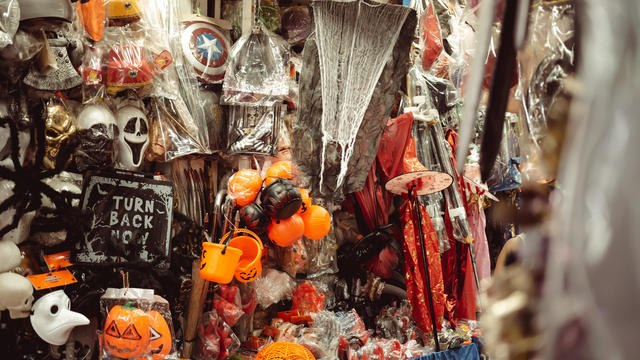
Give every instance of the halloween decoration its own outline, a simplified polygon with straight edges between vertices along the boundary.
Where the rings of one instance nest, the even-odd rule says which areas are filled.
[[[160,359],[164,359],[164,356],[169,354],[172,348],[173,338],[169,326],[167,322],[160,312],[153,310],[148,312],[149,321],[150,339],[149,344],[145,353],[152,356],[153,360]]]
[[[25,84],[37,89],[42,90],[54,91],[59,90],[68,90],[82,84],[83,80],[74,67],[69,56],[69,50],[81,44],[73,42],[62,36],[53,33],[55,37],[47,38],[48,45],[41,50],[44,52],[51,51],[51,55],[55,58],[55,65],[45,72],[42,72],[34,62],[31,67],[29,72],[23,80]],[[62,3],[68,2],[68,0],[59,2]]]
[[[228,232],[221,238],[219,243],[204,242],[202,245],[202,251],[200,272],[200,276],[206,280],[223,284],[227,284],[231,282],[238,267],[239,261],[243,253],[242,250],[229,246],[230,237],[233,232]]]
[[[300,190],[284,179],[277,179],[264,189],[261,195],[261,203],[264,210],[271,218],[278,219],[287,219],[296,213],[301,208],[302,200]]]
[[[182,50],[188,62],[194,69],[198,76],[198,80],[206,84],[220,83],[224,78],[226,69],[229,59],[230,39],[227,31],[220,28],[209,21],[189,21],[184,24],[181,39]],[[203,20],[208,18],[201,17]]]
[[[141,15],[141,11],[136,0],[108,0],[107,4],[106,11],[110,26],[120,26],[139,21]]]
[[[7,1],[0,2],[0,11],[3,15],[0,21],[2,29],[0,29],[0,49],[12,44],[14,35],[18,29],[20,17],[20,7],[18,1],[11,1],[9,0]]]
[[[45,18],[62,20],[68,22],[72,22],[73,12],[71,4],[68,0],[19,0],[20,10],[20,20],[23,21],[33,19]]]
[[[58,168],[58,155],[66,155],[61,151],[65,150],[70,151],[66,147],[71,137],[75,135],[76,129],[74,123],[74,119],[64,104],[51,102],[46,106],[45,131],[45,141],[46,153],[43,162],[44,166],[49,169],[53,169]],[[71,160],[70,154],[66,154],[67,161]],[[60,164],[59,167],[64,167],[66,164]]]
[[[279,178],[286,179],[293,179],[293,164],[289,161],[279,161],[270,166],[267,170],[265,174],[265,184],[267,186],[277,179]]]
[[[29,312],[31,308],[33,300],[33,287],[30,281],[23,276],[10,272],[0,273],[0,311],[5,310],[9,310],[9,314],[12,319],[25,318],[29,316]]]
[[[21,254],[20,250],[16,244],[11,241],[7,240],[0,240],[0,274],[11,270],[20,265],[21,261]]]
[[[109,108],[102,104],[92,104],[86,106],[80,113],[77,118],[77,134],[80,145],[76,152],[76,163],[79,169],[83,171],[89,168],[104,168],[112,167],[115,160],[115,142],[117,137],[119,137],[119,131],[115,117]]]
[[[118,155],[119,165],[126,169],[132,170],[138,168],[141,164],[146,150],[149,144],[149,123],[145,114],[139,108],[132,106],[126,106],[118,110],[117,115],[117,120],[119,129],[118,148]]]
[[[281,220],[275,218],[268,227],[268,238],[278,246],[285,247],[289,246],[302,237],[304,233],[304,223],[300,215],[295,214],[289,218]]]
[[[102,40],[105,26],[105,15],[106,13],[105,0],[75,0],[79,18],[86,32],[93,41],[98,42]]]
[[[38,336],[47,342],[53,345],[62,345],[66,343],[73,328],[77,326],[88,325],[90,321],[83,315],[70,310],[71,304],[69,297],[61,290],[57,290],[38,299],[33,305],[30,318],[31,323]]]
[[[312,199],[309,195],[309,189],[299,188],[299,190],[301,194],[301,200],[302,202],[300,208],[296,213],[301,215],[303,214],[311,207],[311,203]]]
[[[250,33],[241,37],[232,47],[230,53],[230,58],[223,84],[223,103],[234,105],[271,106],[280,101],[289,94],[288,76],[289,72],[289,53],[288,44],[283,39],[269,31],[261,24]]]
[[[364,117],[366,109],[385,64],[378,58],[386,59],[390,56],[401,29],[411,9],[405,7],[389,5],[380,6],[373,3],[359,1],[354,3],[320,2],[313,4],[320,66],[323,108],[321,126],[323,134],[322,143],[322,157],[320,175],[320,191],[324,190],[325,157],[329,146],[340,152],[340,169],[335,186],[339,187],[343,184],[347,171],[347,166],[353,152],[357,134]],[[339,21],[340,18],[356,19],[348,22]],[[374,51],[378,52],[378,56],[366,56]]]
[[[170,53],[165,50],[155,57],[152,63],[149,63],[142,47],[131,45],[119,45],[111,48],[108,55],[109,61],[107,66],[106,83],[108,92],[113,95],[127,89],[141,89],[150,86],[155,75],[172,63],[173,60]]]
[[[246,106],[234,105],[230,107],[229,120],[229,126],[227,146],[228,152],[232,154],[260,154],[272,156],[276,155],[278,145],[277,143],[281,120],[284,107],[280,104],[275,104],[272,106]]]
[[[287,342],[276,342],[266,346],[258,352],[255,359],[258,360],[315,360],[315,358],[309,350],[303,346],[298,344]]]
[[[262,271],[262,261],[263,247],[261,239],[254,233],[245,229],[239,229],[234,231],[234,236],[229,242],[229,246],[242,250],[242,252],[235,275],[236,280],[243,282],[249,282],[254,280],[259,277]],[[247,234],[245,235],[238,235],[240,234]]]
[[[331,217],[327,210],[320,206],[316,205],[312,205],[308,210],[301,215],[304,223],[304,236],[310,239],[318,240],[327,235],[331,227]]]
[[[241,208],[239,213],[241,222],[245,227],[254,232],[258,234],[261,234],[265,233],[270,222],[269,218],[260,205],[253,203]]]
[[[282,14],[282,22],[283,34],[290,45],[294,46],[303,44],[309,34],[311,27],[311,19],[308,8],[304,6],[292,6],[285,9]]]
[[[106,318],[103,334],[103,345],[105,350],[109,353],[115,356],[125,358],[135,358],[145,353],[150,341],[150,320],[148,314],[141,309],[128,305],[115,305],[109,312]]]
[[[258,172],[258,171],[250,169],[243,169],[233,174],[229,180],[228,191],[229,195],[233,198],[238,206],[245,206],[253,202],[261,188],[262,184],[262,179]]]

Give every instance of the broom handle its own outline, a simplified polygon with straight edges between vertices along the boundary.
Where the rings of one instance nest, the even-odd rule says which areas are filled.
[[[182,357],[187,358],[191,358],[196,337],[197,329],[204,303],[203,299],[206,294],[205,290],[208,286],[208,281],[205,281],[200,275],[200,260],[194,260],[192,267],[192,288],[189,300],[186,324],[185,327],[185,338]]]

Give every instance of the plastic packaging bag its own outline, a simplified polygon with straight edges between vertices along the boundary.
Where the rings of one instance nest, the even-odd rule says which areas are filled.
[[[279,129],[281,125],[281,119],[284,108],[281,104],[275,104],[272,106],[230,106],[227,147],[228,154],[260,154],[274,156],[277,154]]]
[[[289,297],[295,288],[295,281],[286,273],[270,268],[263,270],[262,275],[250,284],[255,290],[257,304],[264,308],[266,308],[273,304],[277,303]]]
[[[13,37],[18,29],[20,18],[20,9],[18,1],[14,0],[2,0],[0,3],[0,49],[13,43]]]
[[[199,345],[195,358],[204,360],[221,359],[225,359],[235,350],[239,347],[240,343],[237,337],[233,332],[230,326],[223,321],[215,312],[208,312],[203,315],[198,331]]]
[[[242,37],[233,45],[230,54],[231,59],[228,66],[223,85],[223,103],[233,105],[272,106],[289,94],[288,78],[289,74],[289,52],[288,45],[285,40],[267,30],[264,26],[260,25],[249,34]]]

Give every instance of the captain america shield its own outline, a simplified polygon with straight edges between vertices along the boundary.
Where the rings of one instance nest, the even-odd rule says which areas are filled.
[[[196,72],[199,80],[205,83],[221,83],[224,78],[226,68],[228,60],[228,50],[230,47],[230,41],[228,36],[224,32],[214,25],[208,22],[200,21],[191,21],[184,24],[181,41],[182,45],[182,49],[188,63],[192,65]]]

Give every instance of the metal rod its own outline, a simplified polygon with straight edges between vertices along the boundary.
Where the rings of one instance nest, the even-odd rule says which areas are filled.
[[[440,352],[440,349],[435,312],[433,301],[433,296],[431,287],[430,278],[426,253],[423,229],[422,228],[422,220],[419,208],[418,196],[414,196],[413,189],[417,186],[412,185],[408,192],[409,200],[414,202],[414,214],[416,218],[414,226],[418,226],[421,249],[422,258],[424,266],[426,284],[429,296],[429,307],[431,318],[436,352]]]

